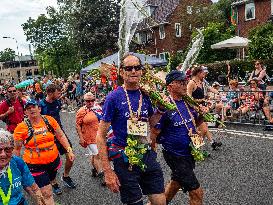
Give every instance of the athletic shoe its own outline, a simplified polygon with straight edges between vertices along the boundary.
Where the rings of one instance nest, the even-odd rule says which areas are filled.
[[[53,186],[52,184],[53,189],[53,193],[57,195],[61,195],[62,193],[62,191],[58,184],[54,184]]]
[[[94,169],[93,167],[92,171],[92,175],[90,176],[95,177],[99,176],[98,175],[98,173],[95,167]]]
[[[214,142],[211,144],[211,148],[212,146],[213,150],[216,150],[217,147],[221,147],[222,145],[222,143],[220,142]]]
[[[65,183],[63,184],[69,188],[74,189],[76,188],[76,185],[69,176],[67,177],[62,176],[61,180]]]

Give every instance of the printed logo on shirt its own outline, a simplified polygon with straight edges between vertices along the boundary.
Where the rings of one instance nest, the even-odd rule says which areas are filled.
[[[181,121],[175,122],[174,121],[174,125],[175,127],[183,125],[186,123],[187,124],[193,120],[191,119],[184,119],[185,123]]]

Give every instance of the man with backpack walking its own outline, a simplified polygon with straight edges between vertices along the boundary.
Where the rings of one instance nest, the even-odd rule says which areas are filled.
[[[40,101],[41,114],[43,115],[47,115],[52,117],[57,121],[63,131],[63,127],[61,122],[60,113],[62,105],[59,99],[61,95],[61,88],[54,84],[50,84],[46,89],[46,98]],[[60,154],[62,155],[66,154],[66,158],[64,172],[61,179],[67,187],[72,189],[76,188],[76,184],[73,181],[69,175],[71,169],[73,165],[73,161],[70,160],[69,155],[66,150],[58,140],[57,138],[56,140],[56,144]],[[53,188],[54,193],[58,195],[62,193],[62,192],[55,178],[54,183],[55,181]],[[71,148],[73,146],[72,145],[69,139],[67,138],[70,145]]]
[[[0,103],[0,120],[1,120],[6,123],[6,129],[13,134],[14,130],[19,123],[23,121],[24,115],[24,113],[23,109],[24,103],[22,99],[18,97],[18,92],[17,90],[13,84],[10,84],[6,86],[6,89],[7,93],[4,100]]]

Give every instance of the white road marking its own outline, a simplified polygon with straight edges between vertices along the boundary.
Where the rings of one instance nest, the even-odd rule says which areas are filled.
[[[268,139],[273,140],[273,135],[269,134],[260,133],[254,132],[248,132],[244,131],[234,130],[224,129],[226,130],[219,129],[219,130],[215,128],[211,128],[213,129],[210,129],[210,131],[218,133],[225,133],[233,135],[248,137],[258,138],[263,139]]]

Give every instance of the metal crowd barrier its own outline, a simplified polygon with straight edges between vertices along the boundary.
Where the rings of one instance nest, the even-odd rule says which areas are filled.
[[[273,110],[273,90],[251,91],[248,90],[244,91],[240,90],[233,91],[229,91],[223,90],[225,91],[219,91],[219,94],[214,94],[214,101],[213,99],[213,95],[208,95],[212,98],[210,98],[214,104],[221,103],[224,105],[221,111],[221,113],[217,113],[215,107],[210,111],[213,114],[218,115],[223,118],[225,123],[239,124],[252,125],[266,125],[270,124],[266,118],[263,110],[264,104],[262,99],[265,99],[268,104],[271,117]],[[230,112],[227,113],[227,107],[231,106],[230,101],[226,97],[230,92],[237,93],[238,99],[238,103],[234,103],[237,105],[230,108]],[[255,94],[253,93],[259,93],[264,96],[255,101],[250,106],[249,103],[250,103],[249,98]],[[242,113],[240,108],[242,105],[246,105],[246,102],[249,106],[249,110],[245,113]],[[242,100],[242,96],[246,96],[248,100]],[[213,127],[215,124],[208,124]],[[220,98],[218,97],[220,93]]]

